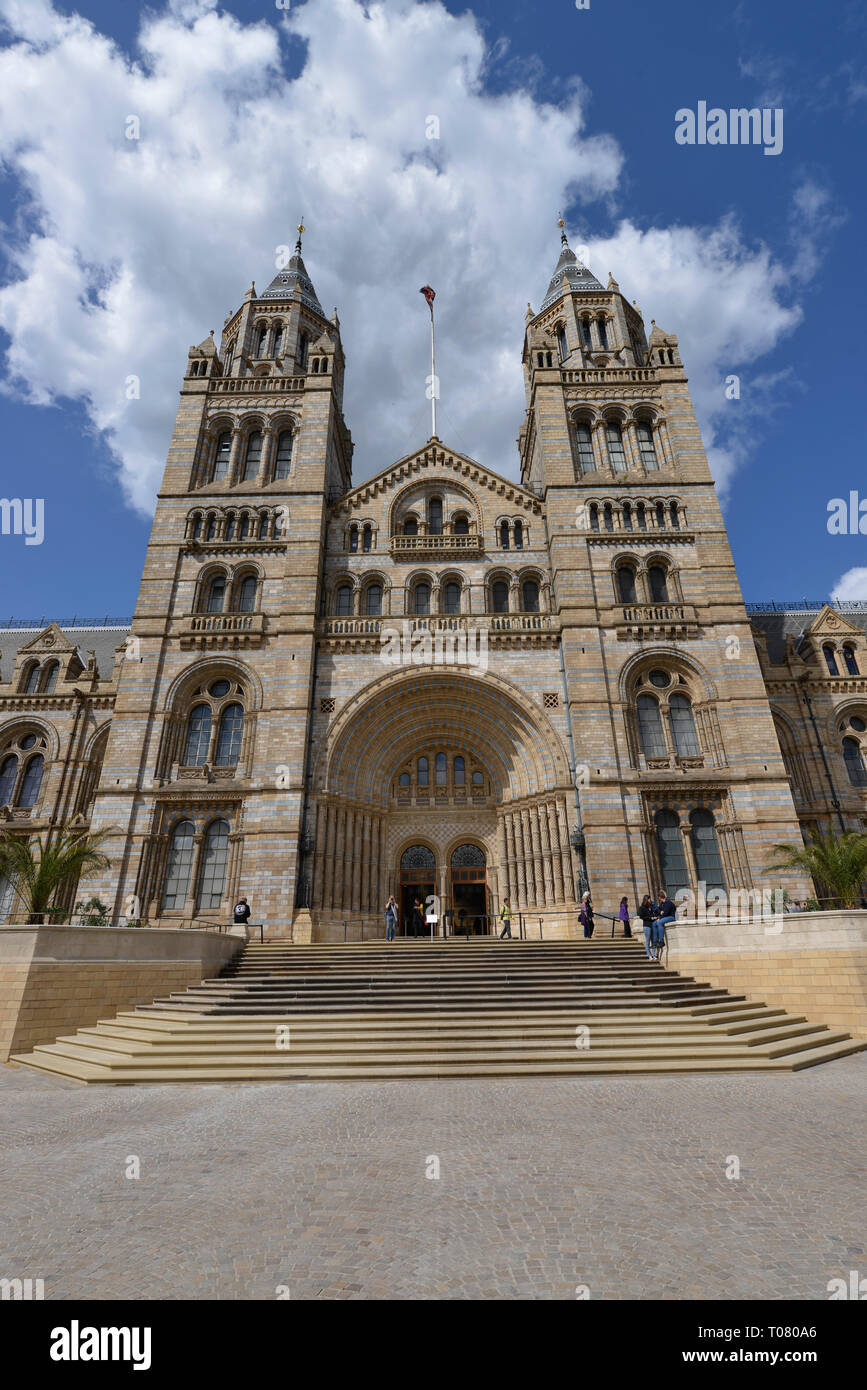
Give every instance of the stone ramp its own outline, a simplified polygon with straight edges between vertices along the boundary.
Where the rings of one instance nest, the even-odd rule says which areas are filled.
[[[867,1044],[842,1033],[688,979],[649,961],[637,941],[505,942],[463,941],[298,947],[281,943],[251,944],[220,977],[14,1057],[15,1062],[84,1083],[290,1081],[688,1073],[709,1072],[792,1071],[864,1049]]]

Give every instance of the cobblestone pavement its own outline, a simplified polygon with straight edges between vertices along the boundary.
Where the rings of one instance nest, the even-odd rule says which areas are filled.
[[[588,1285],[591,1298],[827,1299],[827,1282],[856,1268],[866,1275],[864,1153],[867,1053],[794,1075],[281,1085],[84,1087],[0,1066],[0,1276],[45,1279],[45,1298],[274,1298],[280,1284],[296,1298],[565,1299]],[[123,1176],[131,1155],[142,1161],[139,1180]],[[740,1162],[740,1178],[725,1177],[734,1155]]]

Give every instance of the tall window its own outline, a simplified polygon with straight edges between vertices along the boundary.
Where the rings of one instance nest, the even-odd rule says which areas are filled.
[[[197,904],[199,910],[205,911],[218,909],[222,903],[228,859],[229,839],[229,824],[223,820],[216,820],[209,825],[205,838]]]
[[[656,699],[651,696],[643,694],[636,701],[640,747],[646,757],[663,757],[667,753],[659,705]]]
[[[850,644],[843,647],[843,654],[846,667],[847,673],[853,675],[860,675],[854,649]]]
[[[24,688],[24,693],[31,694],[36,693],[38,689],[41,671],[38,663],[34,663],[31,667],[28,673]]]
[[[17,778],[18,770],[18,757],[14,754],[9,754],[0,765],[0,807],[10,804]]]
[[[701,753],[691,705],[687,697],[680,694],[671,694],[669,701],[669,719],[673,745],[677,754],[683,756],[695,756]]]
[[[254,612],[258,585],[256,576],[247,574],[241,581],[237,594],[236,611],[243,613]]]
[[[383,587],[379,584],[374,583],[367,586],[365,593],[365,611],[368,616],[380,616],[382,612]]]
[[[231,432],[224,432],[219,435],[215,454],[214,481],[222,481],[228,477],[232,438]]]
[[[447,761],[445,753],[437,753],[435,760],[435,781],[437,786],[445,786],[447,783]]]
[[[599,532],[599,516],[598,507],[595,503],[590,505],[589,509],[590,525],[590,529],[595,532]]]
[[[404,521],[403,528],[403,534],[406,536],[418,536],[418,525],[417,518],[410,516]]]
[[[57,683],[59,671],[59,662],[54,662],[49,665],[44,679],[42,688],[45,693],[53,693]]]
[[[539,610],[539,590],[538,583],[533,580],[525,580],[522,585],[522,601],[523,611],[529,613],[537,613]]]
[[[211,711],[209,705],[201,704],[193,707],[189,714],[183,762],[184,766],[201,766],[206,763],[211,733]]]
[[[288,478],[291,470],[293,440],[291,431],[283,430],[278,437],[274,474],[275,479],[279,480]]]
[[[233,703],[225,707],[220,721],[215,761],[217,766],[236,766],[240,756],[243,728],[243,707],[239,704]]]
[[[834,676],[840,675],[833,646],[825,645],[823,651],[829,675]]]
[[[357,526],[353,525],[350,529],[349,542],[349,549],[351,553],[356,553],[358,550],[358,541],[359,539]]]
[[[639,502],[636,507],[639,529],[643,530],[647,530],[647,519],[645,506],[643,502]]]
[[[507,583],[503,581],[496,581],[492,586],[492,604],[494,613],[507,613],[509,610],[509,587]]]
[[[428,615],[430,612],[431,588],[428,583],[423,582],[416,585],[413,593],[414,603],[414,612],[418,615]]]
[[[306,372],[308,362],[309,346],[309,340],[307,335],[303,332],[298,335],[298,343],[296,359],[297,366],[299,371]]]
[[[556,331],[560,361],[564,361],[569,356],[568,346],[565,331],[563,325],[559,324]]]
[[[583,317],[580,321],[583,341],[586,350],[591,351],[593,346],[589,319]]]
[[[623,442],[622,427],[618,421],[608,421],[606,428],[609,461],[614,471],[619,472],[626,472],[626,459]]]
[[[673,530],[679,529],[680,525],[678,504],[675,501],[671,502],[669,507],[670,525]]]
[[[428,513],[428,519],[429,533],[433,535],[441,535],[443,531],[443,504],[441,499],[437,498],[433,498],[429,500]]]
[[[516,520],[513,527],[514,541],[515,548],[519,550],[523,548],[523,528],[521,520]]]
[[[657,846],[662,883],[657,887],[663,887],[672,895],[680,889],[689,887],[689,882],[684,845],[677,814],[673,811],[665,809],[657,812],[655,818]]]
[[[596,471],[596,467],[592,441],[592,433],[589,425],[583,422],[578,422],[575,427],[576,441],[579,469],[582,474]]]
[[[865,767],[862,751],[859,743],[855,738],[848,737],[843,740],[843,749],[846,768],[850,783],[855,786],[862,786],[867,785],[867,767]]]
[[[726,885],[714,816],[710,810],[702,808],[690,812],[691,831],[690,835],[698,879],[706,884],[708,888],[720,888],[725,889]]]
[[[254,431],[248,436],[243,477],[243,482],[255,480],[258,475],[262,451],[262,434],[258,431]]]
[[[421,787],[428,787],[428,760],[424,757],[419,757],[417,764],[417,784]]]
[[[352,586],[343,584],[338,587],[336,595],[336,612],[338,616],[349,616],[352,612]]]
[[[42,782],[44,767],[44,759],[42,753],[36,753],[26,764],[17,799],[17,805],[22,808],[32,808],[37,801]]]
[[[14,880],[0,875],[0,922],[4,922],[9,914],[11,908],[14,895]]]
[[[625,530],[633,531],[633,524],[632,507],[629,502],[624,502],[622,509],[623,526]]]
[[[648,576],[650,589],[651,601],[655,603],[665,603],[669,602],[667,575],[662,565],[651,565],[648,569]]]
[[[258,358],[265,356],[268,336],[268,330],[267,325],[263,325],[258,329],[258,334],[256,354]]]
[[[454,770],[454,782],[455,786],[465,786],[465,760],[461,755],[454,758],[453,772]]]
[[[637,423],[637,432],[641,462],[646,470],[651,471],[658,469],[658,461],[654,442],[652,426],[646,421],[640,419]]]
[[[635,569],[628,565],[621,565],[617,571],[618,590],[620,602],[626,604],[635,604],[637,600]]]
[[[657,502],[655,509],[656,525],[659,530],[664,530],[666,526],[666,520],[664,504],[661,502]]]
[[[365,525],[363,529],[362,548],[365,553],[370,552],[372,544],[372,529],[370,525]]]
[[[603,514],[605,530],[610,532],[614,530],[613,513],[611,505],[606,503],[603,509]]]
[[[601,346],[603,350],[607,351],[608,349],[607,327],[604,318],[599,318],[597,321],[597,327]]]
[[[500,527],[500,546],[504,549],[509,549],[510,545],[509,526],[507,521],[502,521]]]
[[[454,533],[457,535],[469,535],[469,521],[466,516],[460,515],[455,519],[454,526]]]
[[[450,581],[444,586],[443,601],[443,611],[447,614],[457,614],[460,612],[461,600],[461,592],[460,585],[454,581]]]
[[[226,589],[226,576],[223,572],[214,576],[208,589],[207,612],[213,614],[222,613]]]
[[[209,541],[214,539],[216,535],[216,515],[212,513],[208,515],[205,536],[205,540]]]
[[[194,852],[194,824],[190,821],[182,821],[174,828],[169,849],[162,906],[166,910],[178,910],[183,908],[188,892]]]

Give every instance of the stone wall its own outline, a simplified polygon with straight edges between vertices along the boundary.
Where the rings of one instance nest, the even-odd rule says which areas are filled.
[[[809,1020],[843,1030],[856,1037],[867,1037],[867,910],[788,914],[768,921],[693,924],[683,923],[668,929],[668,967],[754,1000],[803,1015]]]
[[[244,945],[244,938],[197,930],[9,926],[0,928],[0,1061],[6,1061],[12,1053],[28,1051],[37,1044],[54,1041],[56,1037],[115,1015],[118,1010],[153,1000],[215,976]]]

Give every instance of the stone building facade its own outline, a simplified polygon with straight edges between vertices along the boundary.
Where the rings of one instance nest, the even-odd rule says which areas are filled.
[[[50,832],[67,822],[108,831],[109,874],[85,887],[109,905],[112,919],[172,923],[224,919],[241,892],[270,933],[317,941],[379,928],[387,894],[396,893],[406,922],[414,898],[437,897],[439,914],[483,928],[505,900],[549,935],[575,932],[575,904],[586,877],[602,912],[659,885],[763,889],[769,847],[814,824],[867,825],[862,749],[867,721],[865,631],[848,616],[823,609],[807,632],[780,632],[776,616],[747,615],[674,336],[644,325],[638,308],[578,263],[563,234],[561,255],[538,314],[528,306],[523,347],[526,411],[519,438],[520,483],[432,439],[362,483],[351,485],[352,439],[343,417],[344,358],[338,314],[324,315],[300,250],[261,294],[252,286],[215,338],[191,349],[132,625],[0,632],[0,814],[19,832]],[[7,884],[0,915],[16,916]]]

